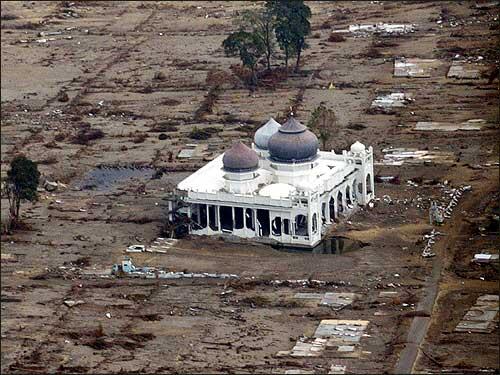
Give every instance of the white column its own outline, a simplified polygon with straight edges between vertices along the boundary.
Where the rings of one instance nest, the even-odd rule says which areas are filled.
[[[220,206],[218,205],[214,207],[216,207],[216,225],[218,229],[218,232],[222,232],[222,230],[220,222]]]

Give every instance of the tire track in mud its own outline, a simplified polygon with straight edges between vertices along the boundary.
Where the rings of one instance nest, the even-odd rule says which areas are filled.
[[[47,369],[45,366],[35,365],[33,363],[39,363],[42,348],[46,346],[46,342],[50,342],[53,330],[45,333],[40,341],[40,343],[29,350],[22,346],[27,352],[18,356],[16,361],[8,367],[10,372],[19,372],[46,373]],[[145,37],[141,37],[137,42],[132,44],[124,51],[122,51],[113,57],[92,77],[86,80],[82,86],[80,92],[70,101],[66,107],[66,111],[70,110],[76,106],[81,99],[85,97],[93,83],[95,82],[112,67],[123,59],[128,54],[130,50],[139,46],[149,39]],[[157,15],[158,9],[155,7],[148,16],[128,32],[138,32]],[[53,317],[58,320],[51,326],[57,328],[63,328],[64,317],[70,311],[68,308],[68,312]],[[58,98],[59,92],[55,97],[47,101],[42,110],[45,110]],[[69,290],[64,299],[70,295],[71,286],[69,286]],[[157,284],[156,291],[160,288]]]
[[[70,109],[74,108],[89,91],[93,84],[99,80],[106,72],[119,62],[123,61],[129,53],[129,51],[135,49],[149,39],[143,36],[136,42],[130,45],[126,48],[121,46],[117,47],[119,49],[126,49],[123,51],[121,51],[116,55],[109,60],[94,76],[89,78],[81,85],[81,89],[79,93],[72,99],[70,101],[66,108]],[[158,13],[158,10],[155,6],[155,9],[151,11],[150,15],[143,20],[141,22],[128,32],[137,32],[142,31],[143,27],[149,23]],[[55,100],[56,98],[52,99]]]

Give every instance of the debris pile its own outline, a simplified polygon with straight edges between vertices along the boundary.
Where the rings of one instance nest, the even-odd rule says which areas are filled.
[[[343,358],[359,358],[362,353],[359,347],[360,338],[367,335],[364,333],[370,321],[360,320],[333,320],[329,319],[321,321],[312,337],[303,336],[298,339],[294,347],[289,351],[279,351],[276,356],[307,357],[318,357],[324,352],[326,348],[335,348],[335,352],[334,357]]]

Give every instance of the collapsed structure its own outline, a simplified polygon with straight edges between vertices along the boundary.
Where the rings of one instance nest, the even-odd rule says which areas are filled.
[[[374,196],[373,157],[372,147],[367,148],[359,142],[355,142],[348,151],[337,154],[333,151],[319,151],[317,136],[291,116],[282,126],[272,118],[255,133],[254,140],[251,148],[239,142],[178,184],[175,194],[178,199],[169,200],[169,219],[173,221],[173,213],[182,210],[187,217],[189,233],[199,235],[217,235],[226,234],[249,239],[292,246],[313,247],[320,242],[329,225],[354,211],[358,205],[366,205]]]

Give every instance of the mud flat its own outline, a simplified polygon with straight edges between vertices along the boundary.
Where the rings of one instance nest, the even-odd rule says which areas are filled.
[[[39,202],[21,206],[26,229],[2,235],[1,260],[1,372],[115,373],[119,372],[326,373],[330,371],[362,373],[391,372],[400,362],[400,353],[416,340],[415,359],[404,365],[416,371],[498,371],[498,325],[492,324],[490,332],[455,332],[456,327],[480,296],[498,293],[498,265],[471,262],[477,252],[498,254],[498,135],[498,79],[488,74],[498,56],[498,16],[493,9],[470,2],[310,2],[312,29],[300,72],[267,77],[254,93],[233,72],[238,59],[225,57],[220,44],[234,28],[233,19],[239,12],[261,5],[250,2],[2,2],[1,173],[4,177],[13,156],[20,152],[37,161],[44,181],[57,182],[51,191],[41,190]],[[312,111],[322,103],[336,112],[337,120],[325,147],[339,151],[357,140],[373,146],[376,160],[384,161],[387,149],[406,149],[437,157],[375,165],[377,199],[372,206],[335,225],[328,237],[340,238],[318,252],[287,252],[248,242],[235,244],[218,238],[192,237],[181,239],[163,252],[126,253],[128,245],[152,245],[161,234],[166,212],[164,198],[180,180],[240,139],[250,144],[255,128],[273,116],[280,120],[293,104],[297,118],[306,124]],[[449,202],[444,190],[465,185],[471,186],[439,231],[443,233],[433,245],[434,258],[421,257],[429,231],[428,210],[432,201]],[[236,274],[240,279],[185,278],[173,280],[110,277],[109,272],[127,254],[137,264],[185,274]],[[362,321],[363,330],[358,343],[328,345],[314,335],[321,322]],[[343,33],[343,38],[331,38],[333,30],[349,30],[350,25],[415,25],[411,32]],[[382,93],[411,93],[411,100],[388,111],[374,111],[370,104]],[[340,308],[295,297],[300,292],[323,296],[357,296]],[[394,63],[427,61],[423,74],[394,76]],[[475,79],[447,77],[450,67],[470,63]],[[407,336],[416,318],[428,320],[428,332]],[[322,348],[319,356],[277,355],[314,346]],[[415,124],[466,124],[471,119],[478,120],[471,126],[446,127],[449,132]],[[2,220],[6,219],[7,202],[2,198]],[[208,139],[193,139],[202,129]]]

